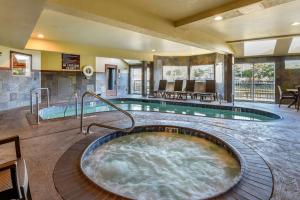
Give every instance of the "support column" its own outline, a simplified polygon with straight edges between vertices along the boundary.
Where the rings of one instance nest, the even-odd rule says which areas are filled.
[[[147,63],[148,62],[144,61],[142,63],[142,96],[145,97],[147,96]]]
[[[149,72],[150,70],[150,92],[149,90],[150,94],[153,94],[154,88],[154,62],[150,62],[148,66],[150,68]]]
[[[233,89],[232,91],[233,85],[233,55],[231,54],[227,54],[229,55],[225,55],[224,70],[224,78],[225,82],[224,87],[224,99],[228,101],[226,102],[232,102],[232,97]]]

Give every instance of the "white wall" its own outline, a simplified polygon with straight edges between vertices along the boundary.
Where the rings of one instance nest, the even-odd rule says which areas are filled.
[[[96,70],[97,74],[96,79],[96,91],[97,93],[101,93],[105,95],[106,91],[106,84],[105,65],[108,64],[113,65],[117,65],[118,72],[118,81],[117,86],[118,84],[118,92],[117,90],[118,95],[122,95],[127,94],[128,88],[128,78],[129,66],[123,60],[115,58],[100,57],[96,57]]]

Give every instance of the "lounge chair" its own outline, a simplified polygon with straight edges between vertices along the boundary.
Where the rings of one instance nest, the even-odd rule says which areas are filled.
[[[19,137],[17,136],[7,138],[3,139],[0,140],[0,145],[9,143],[13,142],[15,143],[16,159],[5,163],[1,163],[0,166],[0,199],[3,200],[9,199],[13,199],[32,200],[29,186],[27,170],[25,161],[21,156]]]
[[[158,97],[159,96],[164,97],[166,91],[167,81],[168,80],[160,80],[159,85],[159,86],[158,90],[154,91],[153,90],[153,95],[154,97]]]
[[[280,97],[279,102],[279,108],[281,105],[282,101],[286,99],[291,100],[297,101],[296,100],[297,97],[294,95],[290,93],[284,93],[282,90],[280,85],[278,85],[279,95],[279,99]],[[295,105],[296,107],[296,104]]]
[[[183,80],[175,80],[174,89],[173,91],[169,91],[165,92],[165,98],[172,98],[172,96],[174,100],[175,99],[177,94],[179,93],[177,92],[182,92],[183,84]]]
[[[178,96],[176,97],[179,99],[183,99],[183,97],[184,95],[186,100],[190,94],[192,100],[195,96],[195,80],[187,80],[186,83],[186,87],[184,91],[180,92],[177,93]]]
[[[206,80],[205,87],[205,92],[198,93],[200,97],[200,101],[204,101],[202,100],[209,98],[211,102],[213,99],[214,101],[217,100],[217,95],[216,91],[215,80]]]

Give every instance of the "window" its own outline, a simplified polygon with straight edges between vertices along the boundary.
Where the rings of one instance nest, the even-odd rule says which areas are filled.
[[[275,63],[248,63],[238,64],[234,65],[234,90],[235,94],[234,98],[237,100],[263,101],[267,101],[274,102],[275,100]]]
[[[11,51],[10,54],[10,66],[12,70],[12,74],[14,75],[29,76],[31,75],[32,55]]]
[[[275,46],[276,44],[276,40],[274,39],[270,40],[266,40],[252,41],[248,41],[244,43],[244,55],[246,56],[263,55],[270,55],[274,53]]]
[[[300,53],[300,37],[297,37],[293,38],[293,39],[290,46],[288,54],[289,53]]]
[[[191,80],[195,80],[199,82],[201,81],[210,80],[214,80],[214,65],[198,65],[196,66],[191,66],[191,72],[190,76]]]
[[[188,67],[186,66],[163,66],[163,79],[168,81],[169,82],[174,82],[176,80],[184,80],[188,79]]]
[[[285,60],[285,69],[300,69],[300,60]]]

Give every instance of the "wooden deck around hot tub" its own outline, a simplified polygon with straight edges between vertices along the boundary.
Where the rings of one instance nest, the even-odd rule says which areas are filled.
[[[56,164],[53,174],[53,178],[56,189],[63,199],[90,200],[96,199],[107,200],[115,200],[128,199],[109,192],[96,185],[87,178],[82,172],[80,168],[80,160],[83,152],[88,145],[102,135],[98,134],[93,134],[79,141],[70,147],[60,158]],[[267,200],[271,197],[273,189],[273,178],[270,169],[264,160],[255,152],[245,145],[233,138],[227,135],[215,134],[214,135],[220,138],[237,149],[243,157],[245,162],[244,174],[239,183],[226,193],[214,199],[219,199],[256,200]]]

